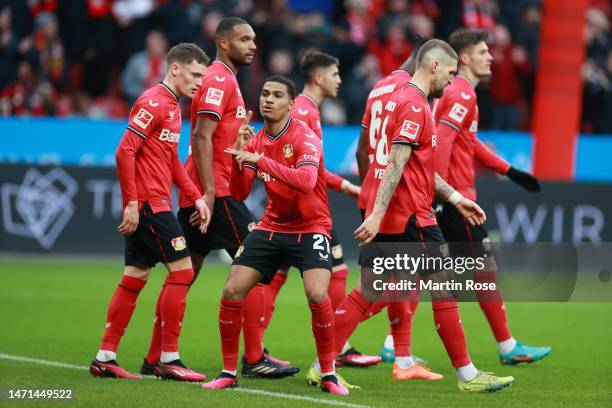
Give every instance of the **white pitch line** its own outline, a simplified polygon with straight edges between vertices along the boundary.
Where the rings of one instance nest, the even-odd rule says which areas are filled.
[[[234,388],[227,390],[233,392],[239,392],[266,396],[285,399],[305,401],[321,404],[351,408],[372,408],[371,406],[356,404],[340,401],[321,399],[311,397],[292,394],[267,391],[259,389],[247,388]],[[62,368],[81,370],[88,370],[88,367],[76,365],[55,361],[39,359],[23,356],[0,353],[0,359],[37,364]],[[150,377],[146,375],[144,378]],[[198,383],[190,383],[194,385]]]

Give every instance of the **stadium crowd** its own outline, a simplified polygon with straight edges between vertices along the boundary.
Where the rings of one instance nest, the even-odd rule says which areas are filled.
[[[323,122],[331,124],[359,123],[365,99],[373,84],[404,61],[419,38],[446,37],[458,26],[484,29],[490,32],[491,51],[494,57],[493,77],[479,87],[481,127],[503,130],[529,129],[538,45],[541,5],[539,0],[498,1],[486,0],[224,0],[4,0],[0,12],[0,113],[4,116],[77,116],[93,118],[125,118],[136,97],[162,77],[165,70],[164,56],[170,46],[179,42],[195,42],[213,58],[215,53],[213,37],[216,26],[224,16],[237,15],[249,20],[257,34],[258,51],[255,62],[241,73],[239,80],[248,106],[255,106],[260,81],[269,74],[283,74],[302,86],[297,63],[306,51],[316,48],[339,57],[342,82],[338,99],[324,102],[321,110]],[[611,6],[607,0],[591,0],[585,33],[587,57],[583,67],[584,91],[582,131],[596,133],[612,133],[612,66]],[[183,106],[184,119],[189,117],[189,106]]]

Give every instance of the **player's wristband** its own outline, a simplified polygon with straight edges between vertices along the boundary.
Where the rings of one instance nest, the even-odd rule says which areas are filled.
[[[455,190],[449,197],[447,201],[453,205],[456,205],[462,198],[463,200],[463,195],[457,191]]]

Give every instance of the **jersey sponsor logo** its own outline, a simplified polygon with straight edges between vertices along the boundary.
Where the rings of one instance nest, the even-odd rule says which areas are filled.
[[[186,249],[186,242],[184,237],[182,235],[171,240],[171,243],[175,251],[181,251],[185,249]]]
[[[156,107],[160,104],[157,102],[152,101],[154,100],[149,100],[149,102],[148,102],[150,106],[155,107]]]
[[[211,87],[209,88],[208,89],[207,94],[205,99],[205,103],[209,103],[215,105],[220,106],[224,95],[224,91],[216,88]]]
[[[224,82],[226,78],[224,77],[220,77],[215,75],[215,80],[219,82]]]
[[[154,117],[153,115],[144,108],[141,108],[135,116],[133,120],[133,122],[139,126],[143,129],[146,129],[152,121]]]
[[[470,100],[471,99],[471,95],[469,94],[467,94],[463,92],[461,92],[461,97],[466,100]]]
[[[462,123],[466,116],[468,111],[468,109],[464,106],[458,102],[456,102],[452,107],[449,113],[449,117],[459,123]]]
[[[236,118],[246,118],[246,111],[245,107],[241,106],[239,106],[237,107]]]
[[[285,144],[283,147],[283,153],[284,157],[288,159],[289,158],[293,156],[293,148],[291,144]]]
[[[395,84],[388,84],[390,85],[381,86],[383,87],[373,89],[370,93],[368,97],[368,99],[379,97],[379,96],[393,92],[396,86]]]
[[[163,129],[160,134],[159,139],[159,140],[164,141],[166,141],[172,143],[179,143],[180,137],[180,133],[174,133],[172,132],[168,129]]]
[[[394,111],[397,104],[393,101],[388,101],[385,107],[385,110],[390,112]]]
[[[419,108],[413,105],[411,107],[413,112],[417,113],[422,111],[422,108]]]
[[[318,150],[317,146],[312,143],[308,142],[304,142],[304,146],[305,145],[311,148],[312,151],[316,153],[318,152]]]
[[[298,113],[301,115],[307,115],[309,112],[310,111],[306,109],[302,109],[298,108]]]
[[[400,135],[406,137],[410,139],[416,139],[416,137],[420,128],[420,124],[417,123],[409,120],[404,120],[402,127],[400,131]]]
[[[313,154],[315,155],[309,154],[303,154],[303,159],[306,161],[313,161],[317,162],[319,161],[319,157],[318,154]]]
[[[469,131],[474,133],[477,132],[478,128],[478,122],[477,120],[473,120],[470,126]]]

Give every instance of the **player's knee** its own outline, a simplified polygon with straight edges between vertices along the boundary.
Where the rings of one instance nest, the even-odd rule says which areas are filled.
[[[124,271],[124,275],[132,277],[143,280],[147,280],[150,273],[150,268],[131,266],[125,266]]]
[[[228,282],[225,286],[222,294],[224,299],[231,300],[242,300],[246,295],[245,291],[240,289],[237,285],[235,285],[230,282]]]
[[[312,288],[308,290],[307,289],[306,295],[309,303],[312,304],[318,304],[322,302],[326,299],[327,295],[327,291],[322,288]]]

